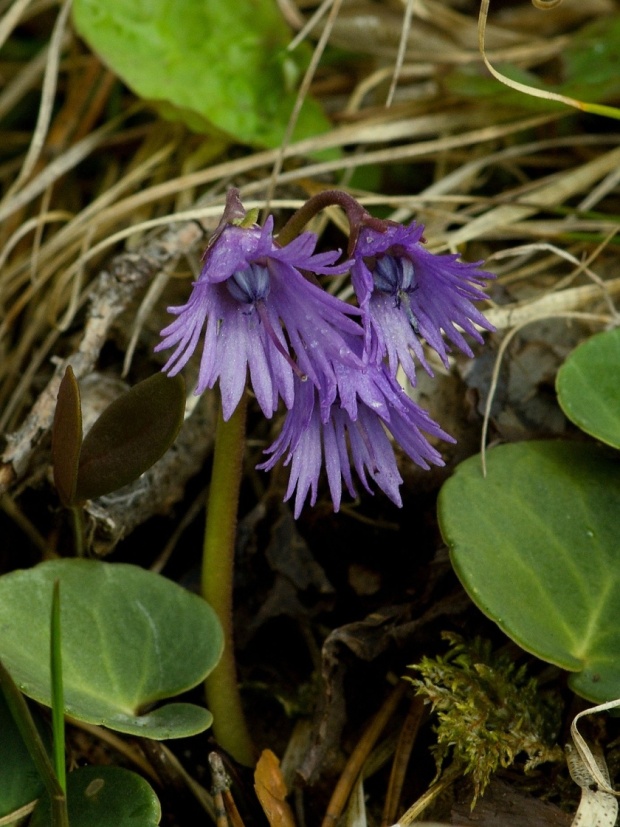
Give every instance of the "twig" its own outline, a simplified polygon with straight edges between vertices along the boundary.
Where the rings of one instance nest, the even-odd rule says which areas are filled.
[[[389,696],[372,720],[353,751],[342,773],[330,800],[321,827],[332,827],[336,825],[343,811],[349,796],[367,758],[384,728],[400,702],[407,688],[405,683],[401,682]]]
[[[411,754],[425,711],[425,704],[421,697],[416,696],[412,701],[409,711],[401,729],[395,753],[386,796],[382,821],[382,827],[386,827],[393,822],[398,809],[407,768]]]

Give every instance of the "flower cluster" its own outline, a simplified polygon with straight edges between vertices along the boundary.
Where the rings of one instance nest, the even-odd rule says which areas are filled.
[[[332,193],[335,204],[345,199],[351,226],[350,257],[343,261],[339,250],[315,254],[316,235],[304,231],[286,244],[273,235],[273,217],[260,227],[245,213],[236,190],[230,190],[224,215],[205,252],[202,271],[185,306],[168,308],[178,318],[163,330],[157,350],[174,349],[163,370],[173,376],[183,368],[204,336],[196,394],[219,383],[224,420],[229,418],[239,403],[248,378],[264,416],[271,417],[282,401],[287,410],[281,433],[266,453],[270,456],[259,468],[270,469],[282,458],[291,470],[286,500],[295,495],[296,518],[308,496],[316,503],[319,474],[324,466],[335,510],[339,509],[343,483],[351,496],[356,496],[352,467],[363,486],[370,492],[370,479],[400,506],[400,478],[390,436],[422,468],[444,464],[440,454],[428,441],[428,436],[453,441],[403,390],[395,378],[399,365],[414,384],[416,361],[432,375],[421,344],[424,340],[447,365],[447,340],[471,357],[472,353],[463,332],[482,342],[478,328],[493,329],[473,303],[486,297],[480,288],[491,275],[453,255],[432,255],[423,245],[423,227],[414,223],[407,226],[371,218],[349,195]],[[330,295],[316,282],[315,275],[340,275],[350,271],[358,308]]]

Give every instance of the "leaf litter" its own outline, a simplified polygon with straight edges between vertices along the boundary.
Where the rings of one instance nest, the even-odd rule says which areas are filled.
[[[488,440],[526,438],[567,428],[547,389],[568,348],[618,320],[614,304],[617,295],[618,135],[614,124],[502,86],[481,69],[479,5],[471,0],[396,2],[349,0],[330,16],[333,5],[282,0],[278,9],[310,50],[324,33],[324,58],[307,78],[309,90],[329,116],[329,129],[271,148],[254,150],[244,134],[205,137],[161,116],[126,88],[74,32],[68,3],[4,2],[0,21],[3,139],[0,245],[0,400],[3,573],[25,563],[13,549],[26,544],[31,562],[43,548],[59,550],[49,479],[49,436],[58,384],[69,358],[79,378],[97,383],[97,372],[135,382],[159,367],[151,351],[162,323],[153,307],[174,303],[197,271],[206,233],[214,229],[229,185],[237,185],[247,206],[262,208],[266,197],[281,219],[324,184],[350,187],[368,209],[405,221],[415,217],[426,224],[429,249],[486,259],[498,275],[488,315],[498,329],[495,354],[468,364],[457,358],[429,403],[453,411],[447,429],[463,435],[456,450],[474,453],[486,411]],[[268,488],[249,471],[244,499],[243,569],[238,582],[240,661],[249,708],[261,745],[281,756],[295,822],[334,824],[354,791],[342,824],[402,824],[404,811],[433,788],[432,723],[424,714],[403,747],[396,737],[412,705],[394,694],[407,664],[444,653],[439,636],[444,629],[488,637],[501,647],[506,641],[470,604],[447,566],[434,516],[434,499],[444,471],[425,481],[403,467],[409,491],[402,514],[376,499],[347,505],[336,519],[324,503],[295,525],[279,501],[281,483],[276,474]],[[604,56],[617,52],[617,2],[539,2],[484,3],[486,59],[516,82],[568,96],[578,80],[592,103],[617,104],[617,67]],[[90,517],[96,552],[156,566],[166,538],[176,537],[166,552],[166,573],[191,586],[195,573],[200,517],[175,536],[173,523],[192,513],[202,483],[195,472],[209,457],[213,401],[205,397],[186,422],[188,444],[200,449],[180,451],[172,468],[155,470],[145,493],[92,504]],[[474,810],[485,824],[566,823],[577,802],[565,769],[550,764],[525,777],[515,769],[500,772]],[[465,825],[473,792],[462,773],[449,777],[427,816]],[[263,807],[271,824],[291,824],[276,766],[266,752],[257,784],[265,785],[273,804]],[[184,786],[207,811],[209,778],[202,744],[187,748]],[[233,789],[249,825],[260,817],[251,782],[239,775]],[[545,686],[555,687],[571,703],[562,679],[521,654]],[[269,434],[257,424],[248,449],[257,457]],[[581,77],[593,65],[591,27],[598,27],[596,78]],[[611,720],[594,734],[605,745],[617,734]],[[338,233],[338,215],[332,212],[320,228],[325,235]],[[389,766],[400,755],[407,769],[389,783]],[[170,794],[169,824],[184,824]],[[373,588],[358,585],[361,571]],[[424,385],[411,393],[435,393]]]

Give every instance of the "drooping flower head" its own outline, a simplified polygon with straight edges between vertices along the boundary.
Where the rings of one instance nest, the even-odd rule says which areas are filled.
[[[269,217],[263,226],[243,224],[246,215],[235,190],[230,190],[224,215],[205,253],[202,271],[185,306],[167,308],[178,318],[162,331],[162,340],[155,350],[175,348],[163,370],[174,376],[185,366],[195,350],[204,328],[204,340],[196,390],[197,395],[219,382],[224,418],[228,419],[235,409],[244,390],[248,370],[254,393],[265,416],[272,417],[281,397],[290,409],[294,398],[294,376],[316,383],[334,376],[334,361],[347,357],[343,334],[360,335],[361,329],[355,318],[357,310],[327,293],[302,275],[301,269],[316,274],[340,274],[348,269],[349,263],[334,264],[341,251],[314,254],[317,236],[306,231],[284,247],[273,237],[273,218]]]
[[[360,225],[353,253],[352,281],[364,318],[367,356],[372,360],[379,361],[386,357],[392,374],[401,365],[408,379],[415,385],[415,357],[429,374],[434,375],[424,355],[422,340],[435,350],[444,364],[448,365],[448,347],[443,336],[468,356],[474,356],[463,332],[482,343],[482,337],[475,325],[490,331],[494,329],[472,302],[487,299],[481,288],[493,275],[480,269],[480,263],[464,263],[455,255],[439,255],[431,253],[423,245],[423,226],[413,222],[407,226],[374,220],[371,226]]]
[[[386,366],[370,363],[365,366],[342,364],[338,371],[336,394],[326,394],[325,386],[297,383],[294,405],[287,414],[280,435],[266,453],[272,456],[258,468],[269,470],[282,458],[291,469],[285,501],[295,495],[294,515],[298,517],[309,494],[311,506],[316,503],[319,475],[324,464],[334,509],[339,510],[342,494],[342,481],[353,498],[357,495],[351,471],[352,465],[364,488],[371,493],[370,479],[398,506],[402,505],[399,488],[402,482],[397,466],[391,435],[413,462],[425,469],[444,464],[441,454],[430,444],[426,435],[450,442],[455,442],[437,423],[404,392]],[[361,347],[359,340],[350,344],[353,351]]]
[[[401,388],[395,377],[400,364],[415,383],[415,358],[432,375],[421,344],[424,339],[446,364],[449,346],[443,337],[471,356],[464,333],[482,341],[477,328],[493,329],[472,303],[485,298],[481,286],[491,275],[453,255],[433,255],[423,246],[422,227],[413,223],[406,227],[372,218],[350,195],[329,190],[313,197],[287,222],[279,238],[273,236],[273,217],[259,227],[245,211],[235,190],[230,191],[222,219],[204,255],[202,271],[185,306],[168,308],[177,318],[164,329],[157,350],[174,349],[163,369],[174,376],[186,365],[204,335],[196,391],[197,395],[219,382],[224,420],[229,418],[238,405],[248,377],[263,414],[271,418],[282,399],[288,409],[282,429],[259,468],[269,470],[281,459],[291,468],[286,500],[294,496],[296,518],[308,498],[315,504],[320,471],[325,468],[333,505],[338,511],[344,487],[355,497],[354,473],[369,492],[373,482],[399,506],[401,478],[395,457],[395,443],[421,468],[444,464],[430,438],[454,441]],[[352,229],[351,260],[338,263],[339,250],[315,254],[316,235],[302,231],[310,216],[333,202],[345,207]],[[360,309],[355,308],[324,291],[312,276],[342,274],[350,270]]]

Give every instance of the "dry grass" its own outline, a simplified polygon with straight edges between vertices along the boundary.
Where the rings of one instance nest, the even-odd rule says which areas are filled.
[[[273,207],[293,207],[299,200],[285,197],[293,186],[311,191],[325,180],[346,184],[354,170],[367,166],[419,165],[428,184],[417,194],[368,194],[365,204],[389,206],[400,221],[416,215],[429,225],[428,241],[435,248],[497,249],[498,241],[513,247],[543,240],[569,252],[575,261],[592,250],[592,244],[564,240],[583,232],[607,238],[617,225],[614,213],[592,219],[583,214],[597,210],[604,214],[617,184],[620,158],[615,134],[568,134],[560,126],[575,115],[568,109],[549,115],[524,114],[442,92],[442,76],[451,65],[478,65],[477,22],[472,4],[416,0],[399,9],[397,4],[347,2],[329,25],[329,40],[357,53],[356,76],[345,66],[322,70],[314,85],[336,123],[330,133],[273,151],[257,151],[236,159],[210,156],[210,143],[155,118],[125,91],[118,115],[107,117],[115,79],[72,33],[66,9],[51,3],[6,3],[0,29],[3,41],[21,24],[38,35],[53,15],[56,20],[49,43],[29,61],[5,60],[0,67],[6,83],[0,97],[0,116],[40,101],[35,130],[31,135],[4,126],[4,156],[0,170],[5,193],[0,206],[0,295],[3,301],[0,328],[0,429],[14,430],[32,403],[38,379],[86,304],[91,284],[103,262],[124,243],[134,251],[151,228],[218,215],[227,185],[239,183],[245,200],[260,205],[267,190],[274,193]],[[496,64],[508,59],[530,69],[560,54],[576,24],[614,10],[612,1],[587,4],[565,2],[549,13],[521,3],[490,19],[486,34],[487,57]],[[312,10],[281,3],[290,22],[300,25]],[[314,162],[311,154],[327,147],[343,149],[340,159]],[[504,172],[502,189],[483,183],[498,171]],[[530,247],[528,266],[545,252]],[[564,207],[569,211],[553,221],[548,214]],[[143,124],[126,126],[140,111]],[[319,24],[304,36],[317,35]]]
[[[115,115],[109,116],[115,80],[72,32],[66,9],[49,2],[5,2],[0,35],[5,42],[19,25],[39,35],[47,21],[56,18],[49,44],[27,61],[6,58],[0,66],[5,82],[0,98],[0,116],[39,103],[34,133],[3,128],[4,156],[0,170],[5,194],[0,205],[0,293],[2,304],[0,331],[0,430],[11,431],[24,418],[52,356],[65,352],[67,335],[81,317],[93,281],[109,256],[124,246],[138,251],[147,231],[176,222],[217,217],[227,185],[235,182],[248,202],[261,205],[266,192],[274,192],[273,207],[295,207],[301,189],[310,192],[324,180],[346,185],[355,169],[406,164],[413,179],[417,166],[426,185],[417,193],[360,193],[368,205],[389,207],[400,221],[415,215],[427,223],[432,248],[488,251],[534,244],[509,265],[511,285],[542,257],[569,253],[578,271],[580,257],[589,255],[596,237],[609,239],[618,223],[613,210],[620,158],[616,134],[574,132],[574,112],[567,108],[550,114],[535,114],[457,96],[444,90],[442,77],[450,66],[480,65],[474,3],[417,0],[403,4],[348,2],[328,24],[329,42],[356,53],[355,65],[322,69],[313,86],[334,118],[331,132],[275,151],[256,151],[232,160],[227,154],[210,158],[210,142],[157,119],[125,90]],[[577,23],[614,11],[614,2],[564,3],[549,13],[524,3],[490,16],[486,33],[487,55],[494,64],[509,59],[531,69],[561,53]],[[289,21],[301,26],[313,9],[282,2]],[[584,310],[593,299],[574,293],[563,301],[573,310]],[[317,162],[312,154],[330,146],[343,151],[337,160]],[[555,266],[562,288],[570,269]],[[302,35],[319,36],[320,21]],[[557,253],[535,245],[542,241],[556,246]]]
[[[619,213],[620,151],[614,122],[580,117],[569,107],[543,111],[504,105],[501,94],[491,99],[460,95],[444,82],[455,67],[480,67],[478,4],[473,0],[349,0],[341,4],[278,0],[283,14],[302,38],[317,44],[317,59],[326,43],[355,54],[353,60],[316,68],[305,84],[324,104],[334,124],[328,133],[274,150],[232,151],[162,120],[124,88],[72,32],[67,6],[48,0],[0,2],[0,42],[10,45],[16,31],[49,40],[31,57],[23,58],[8,48],[0,56],[2,136],[0,166],[3,195],[0,206],[0,432],[9,438],[5,462],[31,410],[66,358],[80,350],[89,298],[101,295],[101,273],[110,272],[112,257],[128,251],[136,265],[159,243],[168,244],[163,273],[151,272],[126,301],[142,303],[127,334],[131,353],[170,278],[191,276],[203,241],[193,221],[212,228],[231,184],[239,187],[246,207],[262,207],[268,197],[273,210],[289,210],[323,186],[350,187],[363,203],[403,222],[415,217],[427,225],[426,237],[432,249],[459,251],[466,259],[488,258],[489,269],[498,272],[503,304],[489,308],[489,318],[506,337],[500,357],[517,330],[532,321],[550,317],[586,319],[596,329],[618,322],[614,302],[620,287],[614,266]],[[538,0],[539,9],[525,1],[511,4],[491,2],[485,37],[487,59],[496,67],[507,60],[529,70],[553,66],[581,24],[619,10],[616,0]],[[108,332],[107,326],[82,370],[89,371]],[[335,160],[317,160],[316,153],[331,147],[340,150]],[[379,181],[375,189],[362,190],[356,181]],[[46,424],[39,422],[32,445],[44,435]],[[339,213],[332,211],[328,219],[338,224]]]

